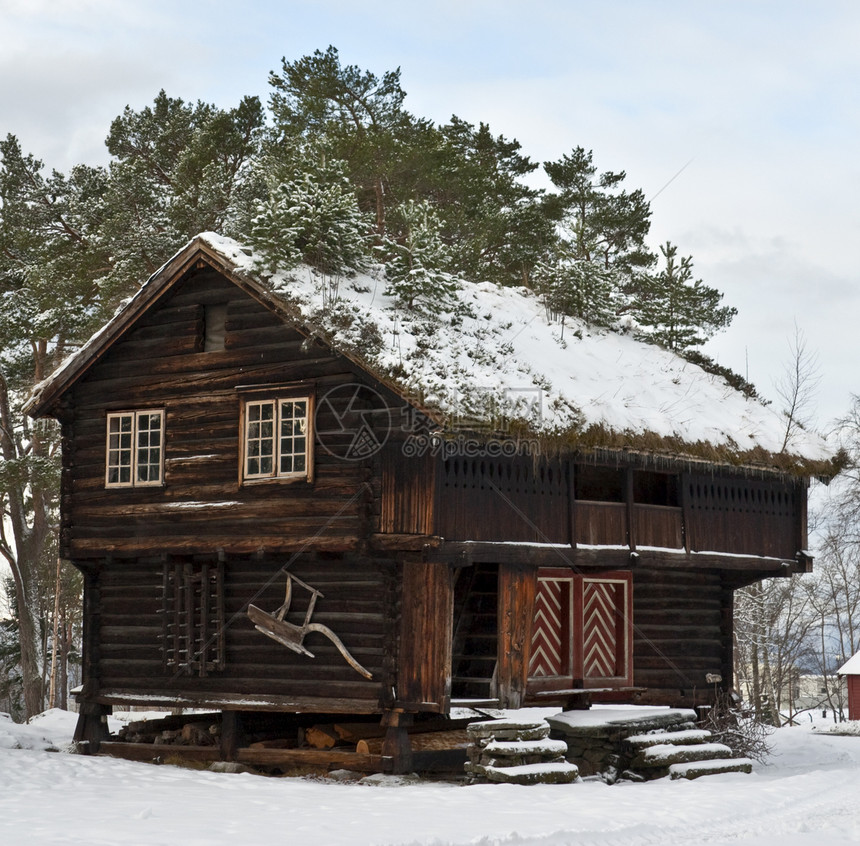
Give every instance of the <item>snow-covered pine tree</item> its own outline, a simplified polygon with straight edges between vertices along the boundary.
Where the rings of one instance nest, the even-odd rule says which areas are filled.
[[[656,274],[642,274],[639,287],[631,305],[631,312],[645,329],[650,339],[676,352],[682,352],[692,347],[702,345],[719,330],[728,327],[737,312],[735,308],[721,305],[722,293],[693,278],[692,256],[677,258],[677,246],[668,241],[660,249],[666,266]]]
[[[42,596],[45,563],[56,561],[55,532],[59,482],[58,431],[54,425],[33,422],[21,412],[22,402],[33,383],[43,379],[100,316],[97,279],[109,260],[99,247],[98,232],[104,209],[106,171],[82,166],[74,168],[68,177],[55,171],[45,178],[41,161],[23,153],[17,139],[10,135],[0,143],[0,374],[0,538],[0,554],[12,573],[24,705],[27,717],[43,709],[42,671],[44,656],[39,632],[44,622]]]
[[[338,276],[364,266],[368,259],[370,221],[359,209],[354,190],[344,171],[343,162],[321,156],[316,163],[305,161],[306,169],[271,187],[267,198],[259,205],[248,236],[249,242],[262,256],[266,269],[270,271],[290,269],[303,261],[325,274]]]
[[[605,268],[601,263],[585,259],[573,260],[559,258],[552,262],[542,262],[534,270],[535,289],[541,294],[551,317],[556,318],[567,316],[576,317],[592,325],[605,327],[611,324],[615,316],[613,294],[616,289],[615,271]]]
[[[448,271],[453,260],[452,252],[441,237],[441,221],[428,202],[410,200],[393,212],[401,234],[398,239],[387,237],[381,249],[386,259],[386,275],[389,290],[404,308],[421,312],[432,311],[436,313],[449,309],[452,305],[451,296],[457,287],[456,281]]]

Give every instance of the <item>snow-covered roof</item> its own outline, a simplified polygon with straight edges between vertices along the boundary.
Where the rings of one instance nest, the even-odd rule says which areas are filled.
[[[445,425],[503,416],[514,421],[514,431],[552,438],[579,448],[621,448],[686,457],[820,473],[835,452],[820,435],[801,430],[784,450],[785,420],[771,408],[742,394],[722,379],[670,352],[627,335],[591,327],[575,319],[551,320],[541,299],[529,290],[459,281],[453,294],[434,315],[403,308],[387,291],[383,267],[334,281],[305,266],[270,274],[254,251],[231,239],[207,232],[191,241],[145,283],[132,300],[80,350],[34,390],[26,408],[33,414],[49,413],[54,400],[156,299],[152,291],[172,282],[201,251],[233,280],[305,331],[318,336]]]
[[[839,668],[837,672],[840,675],[860,675],[860,651]]]

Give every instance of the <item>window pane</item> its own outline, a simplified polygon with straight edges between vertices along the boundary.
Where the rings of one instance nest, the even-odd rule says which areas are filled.
[[[258,402],[246,404],[245,469],[245,475],[249,477],[271,475],[274,470],[275,441],[274,432],[275,402]]]
[[[161,435],[162,417],[160,413],[145,412],[137,414],[137,464],[136,481],[143,483],[156,483],[160,481],[161,467]]]
[[[107,484],[127,484],[131,483],[132,463],[133,425],[134,415],[129,414],[109,416],[107,422]]]
[[[282,475],[305,472],[306,468],[306,452],[307,444],[305,436],[307,425],[307,400],[287,400],[280,403],[280,454],[279,471]]]

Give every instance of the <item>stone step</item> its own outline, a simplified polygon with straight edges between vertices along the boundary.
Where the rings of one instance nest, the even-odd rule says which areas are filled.
[[[519,721],[508,719],[497,719],[470,723],[467,727],[467,731],[470,741],[483,745],[494,739],[500,741],[539,740],[549,737],[550,727],[546,721]]]
[[[682,764],[716,759],[731,758],[732,752],[730,748],[721,743],[698,743],[700,744],[682,745],[663,744],[643,749],[631,762],[631,768],[635,770],[646,768],[662,768],[669,767],[674,764]]]
[[[482,751],[486,754],[501,758],[528,755],[540,755],[551,757],[564,756],[567,752],[567,743],[562,740],[540,739],[536,740],[504,741],[493,740],[485,746]]]
[[[574,765],[567,762],[545,763],[508,767],[503,767],[472,765],[471,771],[477,775],[481,775],[493,783],[508,783],[524,785],[541,784],[568,784],[574,782],[578,777],[578,768]]]
[[[627,738],[627,742],[637,750],[663,744],[682,745],[700,744],[708,742],[713,736],[711,732],[703,729],[690,729],[678,731],[665,731],[648,734],[633,735]]]
[[[669,768],[669,774],[672,779],[678,779],[683,778],[691,780],[702,776],[733,772],[752,773],[752,761],[746,758],[716,759],[686,763],[673,764]]]

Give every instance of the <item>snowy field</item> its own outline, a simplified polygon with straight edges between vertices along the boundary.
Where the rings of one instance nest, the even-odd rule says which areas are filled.
[[[144,846],[211,846],[279,843],[288,846],[353,846],[473,844],[477,846],[658,846],[693,843],[768,846],[826,846],[860,842],[860,736],[830,736],[814,732],[810,724],[778,730],[772,737],[774,753],[768,765],[757,765],[752,775],[733,774],[708,777],[692,782],[665,779],[645,784],[622,783],[611,787],[592,781],[571,785],[522,787],[507,785],[464,786],[429,782],[406,784],[390,776],[370,784],[346,784],[321,780],[219,774],[66,754],[76,715],[53,710],[20,727],[0,715],[0,842],[3,846],[65,844]]]

